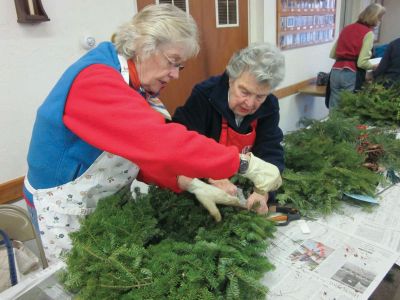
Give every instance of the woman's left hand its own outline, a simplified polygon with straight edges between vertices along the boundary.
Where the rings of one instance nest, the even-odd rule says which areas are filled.
[[[268,205],[267,205],[269,194],[268,196],[268,192],[266,195],[262,195],[255,192],[254,192],[248,197],[247,202],[247,209],[252,209],[254,205],[258,203],[260,205],[257,205],[254,207],[255,211],[259,214],[266,214],[268,211]]]

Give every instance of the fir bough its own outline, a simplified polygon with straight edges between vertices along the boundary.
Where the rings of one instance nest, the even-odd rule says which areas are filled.
[[[273,223],[254,213],[229,207],[219,207],[224,220],[216,224],[203,207],[189,194],[178,195],[162,189],[151,188],[148,194],[139,194],[136,200],[126,200],[126,196],[115,195],[101,201],[94,213],[84,220],[80,230],[72,234],[73,248],[66,256],[67,270],[63,277],[64,285],[81,299],[264,299],[267,290],[259,281],[263,275],[274,268],[264,254],[274,230]]]
[[[348,92],[342,92],[339,110],[346,115],[351,117],[356,115],[360,117],[362,121],[372,123],[370,124],[387,126],[389,125],[400,126],[400,83],[396,83],[390,87],[386,87],[380,83],[374,83],[367,85],[365,85],[363,89],[357,93]]]
[[[278,195],[279,203],[290,203],[304,213],[310,215],[329,214],[340,206],[340,201],[344,192],[362,194],[373,196],[377,185],[383,179],[382,175],[371,171],[362,166],[366,157],[365,153],[356,152],[357,146],[361,132],[357,127],[359,123],[358,119],[344,118],[338,114],[333,113],[327,121],[308,121],[308,127],[285,136],[284,141],[286,169],[283,176],[285,182]]]

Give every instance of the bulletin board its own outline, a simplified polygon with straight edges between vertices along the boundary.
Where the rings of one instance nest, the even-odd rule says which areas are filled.
[[[334,40],[335,34],[336,6],[336,0],[277,0],[277,44],[280,49],[284,50],[309,46],[330,42]]]

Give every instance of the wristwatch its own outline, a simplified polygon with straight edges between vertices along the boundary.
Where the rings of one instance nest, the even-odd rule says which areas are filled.
[[[240,154],[240,163],[239,167],[238,174],[245,174],[247,171],[249,167],[249,158],[248,156],[244,154]]]

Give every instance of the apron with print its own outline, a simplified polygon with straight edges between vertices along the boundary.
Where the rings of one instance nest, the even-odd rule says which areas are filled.
[[[228,146],[236,146],[240,153],[244,154],[251,151],[256,139],[256,134],[257,120],[254,120],[251,124],[251,132],[246,134],[242,134],[238,133],[228,126],[226,119],[222,118],[222,127],[220,136],[219,143]]]
[[[126,159],[116,155],[104,151],[84,173],[73,181],[53,188],[35,190],[31,186],[26,177],[25,182],[25,186],[32,194],[37,214],[41,238],[45,249],[46,255],[50,263],[57,261],[61,253],[71,249],[72,245],[69,237],[69,233],[79,230],[80,224],[80,220],[94,211],[99,200],[110,195],[114,194],[123,187],[131,183],[137,176],[139,169],[137,165]],[[125,58],[119,56],[121,67],[121,74],[128,85],[129,83],[129,77],[128,66]],[[159,110],[150,103],[154,110]],[[166,113],[161,110],[160,113]]]
[[[79,230],[81,219],[94,211],[99,200],[110,195],[114,194],[123,187],[131,183],[136,177],[139,171],[138,167],[130,161],[121,157],[104,151],[84,173],[73,181],[53,188],[34,190],[26,180],[25,185],[32,194],[37,214],[41,238],[45,249],[46,255],[50,263],[54,262],[59,256],[63,250],[68,250],[72,247],[69,233]]]

